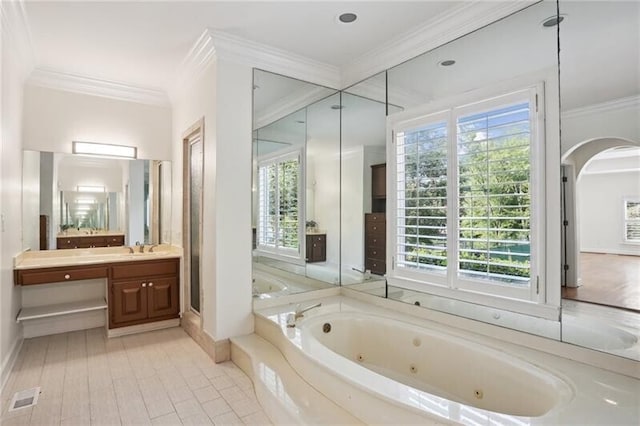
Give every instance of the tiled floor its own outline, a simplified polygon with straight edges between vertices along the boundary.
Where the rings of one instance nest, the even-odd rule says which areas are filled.
[[[256,399],[252,384],[246,375],[231,362],[215,364],[180,327],[110,339],[105,337],[103,328],[35,338],[25,340],[21,352],[2,395],[2,425],[127,425],[131,424],[178,425],[232,425],[239,424],[262,425],[270,423]],[[16,391],[36,387],[41,386],[40,399],[35,407],[8,412],[9,402]]]

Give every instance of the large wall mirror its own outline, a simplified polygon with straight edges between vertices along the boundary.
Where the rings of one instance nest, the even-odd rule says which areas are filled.
[[[559,6],[563,20],[560,25],[560,43],[562,127],[563,213],[562,337],[564,341],[634,359],[640,359],[640,222],[640,3],[619,1],[585,2],[560,1]]]
[[[335,90],[260,70],[254,70],[253,183],[253,291],[254,297],[265,299],[338,285],[340,281],[340,102],[340,94]]]
[[[126,160],[59,153],[32,151],[23,151],[23,249],[42,250],[145,244],[169,244],[171,236],[171,165],[169,161],[149,160]]]
[[[345,90],[343,116],[343,147],[346,135],[358,132],[372,145],[382,148],[365,176],[370,182],[366,202],[358,215],[364,219],[361,253],[364,265],[361,280],[342,281],[351,288],[407,303],[556,339],[560,339],[559,304],[559,282],[548,284],[546,296],[532,295],[543,305],[547,305],[547,313],[538,315],[510,309],[508,304],[481,303],[449,296],[438,287],[424,288],[407,280],[402,284],[384,280],[396,258],[385,252],[401,244],[403,259],[418,269],[437,269],[443,277],[450,276],[447,243],[450,239],[447,226],[447,143],[439,129],[424,127],[415,132],[415,144],[407,147],[403,157],[385,149],[387,139],[386,118],[415,111],[429,111],[430,107],[444,109],[447,102],[472,103],[465,96],[494,88],[493,97],[501,90],[512,91],[517,84],[543,83],[548,107],[546,118],[550,123],[547,142],[557,150],[551,154],[559,164],[557,27],[545,27],[542,22],[556,14],[556,3],[542,2],[404,63]],[[498,185],[491,184],[484,190],[479,188],[489,168],[478,167],[465,175],[465,186],[461,186],[460,211],[473,213],[466,222],[458,222],[461,263],[457,268],[483,277],[516,276],[513,287],[524,286],[532,290],[536,283],[530,275],[530,234],[527,229],[531,212],[527,194],[513,200],[499,197]],[[469,147],[485,147],[482,153],[466,153],[468,158],[482,157],[491,164],[504,166],[500,176],[494,175],[495,182],[507,180],[527,191],[528,176],[522,177],[523,168],[504,157],[499,161],[491,157],[502,154],[525,130],[518,111],[498,111],[487,123],[499,123],[495,128],[480,130],[477,118]],[[395,207],[405,211],[393,223],[388,220],[393,196],[392,189],[381,192],[375,182],[382,166],[389,182],[396,178],[405,180],[404,195]],[[366,99],[370,105],[364,106],[359,102],[358,110],[376,125],[369,125],[366,130],[376,134],[365,134],[358,117],[349,117],[347,102],[351,97]],[[387,228],[396,225],[393,241],[384,241]],[[404,172],[390,177],[389,173],[402,165]],[[343,189],[343,207],[349,194]],[[382,106],[375,113],[372,106],[377,103]],[[343,211],[343,218],[356,215]],[[477,196],[482,191],[485,206]],[[470,187],[468,197],[461,192]],[[523,158],[530,159],[528,151]]]

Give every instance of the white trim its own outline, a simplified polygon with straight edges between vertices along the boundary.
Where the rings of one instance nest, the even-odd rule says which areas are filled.
[[[604,102],[567,110],[561,113],[562,119],[570,119],[599,114],[614,111],[628,109],[635,109],[640,107],[640,95],[634,95],[632,96],[626,97]]]
[[[464,2],[458,6],[454,7],[426,22],[414,28],[355,58],[350,62],[342,67],[342,87],[347,87],[380,72],[390,68],[485,26],[536,3],[534,0],[521,0],[523,1],[505,2],[481,1]]]
[[[338,92],[328,93],[331,89],[321,86],[317,86],[312,89],[302,88],[289,94],[268,107],[266,111],[255,111],[253,130],[259,129],[273,123],[282,118],[287,116],[292,113],[300,110],[320,100],[333,95]]]
[[[10,374],[14,367],[23,344],[24,340],[23,338],[16,338],[14,341],[8,354],[2,362],[2,366],[0,372],[0,391],[4,391],[4,388],[8,381]]]
[[[110,329],[107,332],[107,337],[110,338],[133,334],[169,328],[178,327],[180,326],[180,318],[174,318],[176,319],[171,319],[147,323],[125,327]]]
[[[27,80],[27,84],[47,88],[94,96],[103,97],[118,100],[165,107],[170,106],[169,97],[163,90],[139,87],[119,82],[98,79],[74,74],[48,68],[35,68]]]
[[[223,59],[299,79],[331,88],[340,88],[340,69],[336,66],[328,64],[264,44],[252,41],[220,31],[205,29],[182,62],[180,68],[177,88],[202,72],[216,59]]]
[[[640,167],[635,168],[614,169],[606,170],[602,170],[590,171],[587,169],[582,171],[580,175],[600,175],[604,174],[627,173],[636,173],[640,172]]]
[[[587,247],[580,249],[580,254],[586,253],[603,254],[623,255],[634,256],[640,256],[640,248],[636,251],[620,249],[610,248]],[[639,245],[636,243],[628,242],[624,242],[620,244],[627,245],[633,247]]]
[[[25,76],[35,65],[35,51],[32,39],[30,27],[24,5],[25,1],[0,1],[0,25],[3,35],[14,42],[15,50],[18,54],[25,69]]]

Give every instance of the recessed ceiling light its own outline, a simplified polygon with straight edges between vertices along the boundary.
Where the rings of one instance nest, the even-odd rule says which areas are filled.
[[[542,25],[547,28],[556,26],[564,20],[564,16],[560,15],[555,15],[545,19],[542,23]]]
[[[344,13],[338,16],[338,18],[339,22],[344,23],[352,23],[357,20],[357,15],[354,13]]]
[[[438,65],[444,67],[448,67],[453,65],[457,62],[455,60],[449,59],[448,60],[444,60],[439,62]]]

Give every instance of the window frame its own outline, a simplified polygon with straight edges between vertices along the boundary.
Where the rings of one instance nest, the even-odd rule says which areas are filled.
[[[276,242],[275,246],[260,244],[260,224],[261,218],[258,216],[257,229],[256,248],[255,250],[258,255],[287,261],[295,264],[302,265],[305,263],[304,255],[305,251],[304,224],[302,217],[305,207],[304,194],[302,190],[304,187],[304,157],[304,149],[301,148],[297,149],[291,149],[274,153],[259,157],[257,161],[257,169],[258,177],[257,181],[258,203],[260,202],[262,188],[260,186],[260,172],[261,168],[280,163],[294,159],[298,159],[298,177],[297,188],[298,210],[298,224],[297,228],[298,240],[298,249],[279,247]],[[275,239],[277,243],[278,228],[276,226]],[[262,206],[258,205],[258,211],[260,212]]]
[[[522,83],[488,89],[478,90],[466,95],[452,96],[430,106],[426,105],[389,116],[387,127],[388,140],[387,157],[394,160],[387,166],[390,170],[388,182],[391,196],[387,201],[389,222],[388,231],[387,263],[392,266],[388,273],[389,283],[401,287],[466,301],[513,310],[547,318],[556,318],[557,307],[546,304],[546,260],[545,256],[546,238],[545,195],[547,191],[545,177],[546,157],[545,82],[530,84]],[[530,193],[531,197],[530,216],[531,259],[530,268],[530,284],[525,288],[518,288],[495,281],[489,282],[459,277],[458,251],[459,201],[457,147],[457,119],[471,113],[480,113],[525,100],[529,100],[530,114]],[[447,204],[454,207],[447,209],[447,265],[446,276],[428,271],[419,271],[396,267],[397,247],[397,157],[396,135],[400,132],[431,123],[448,114]]]

